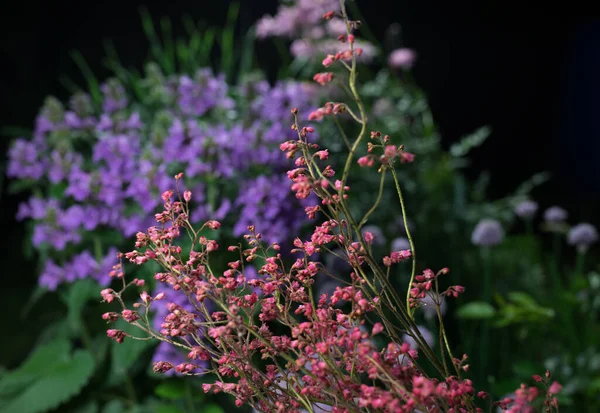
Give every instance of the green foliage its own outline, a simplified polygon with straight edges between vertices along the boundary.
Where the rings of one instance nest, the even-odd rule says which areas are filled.
[[[97,402],[93,401],[91,401],[76,409],[74,413],[97,413],[99,412],[99,408]]]
[[[496,327],[505,327],[514,324],[526,323],[527,324],[542,325],[552,320],[555,314],[553,309],[540,306],[529,294],[519,291],[513,291],[507,294],[507,301],[500,297],[497,300],[499,304],[498,318],[495,322]]]
[[[466,156],[471,150],[482,145],[491,133],[491,129],[486,126],[480,128],[470,135],[464,137],[458,142],[454,144],[450,147],[450,154],[457,158]]]
[[[85,305],[89,300],[94,299],[98,300],[100,287],[95,280],[89,278],[76,281],[68,287],[62,297],[68,309],[68,322],[69,326],[74,333],[79,333],[82,327],[82,315]]]
[[[466,304],[460,307],[457,311],[457,317],[464,319],[488,319],[493,318],[496,313],[496,311],[492,305],[488,303],[484,302],[477,301],[473,301]]]
[[[71,354],[69,342],[62,340],[58,340],[37,348],[29,358],[17,369],[5,375],[0,381],[0,410],[8,412],[33,413],[45,412],[53,409],[77,395],[87,383],[94,370],[94,361],[92,356],[89,352],[82,350],[77,350]]]
[[[105,386],[113,386],[121,384],[125,380],[132,374],[134,370],[142,367],[138,363],[142,354],[157,343],[153,340],[138,340],[127,337],[121,345],[115,342],[111,342],[110,347],[111,362],[110,367],[110,374]],[[113,324],[113,328],[123,330],[130,333],[135,336],[140,336],[140,330],[133,328],[121,319]]]
[[[155,394],[159,397],[164,399],[175,400],[181,399],[185,397],[186,392],[185,385],[181,380],[168,380],[159,384],[155,389]]]

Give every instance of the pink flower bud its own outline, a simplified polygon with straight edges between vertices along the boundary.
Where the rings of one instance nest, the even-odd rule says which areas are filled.
[[[330,54],[322,61],[323,66],[328,67],[334,62],[335,56]]]
[[[102,315],[102,318],[110,322],[115,322],[118,318],[119,317],[118,313],[112,312],[107,312]]]
[[[185,201],[188,202],[191,200],[192,196],[192,195],[191,191],[185,191],[183,195]]]
[[[151,299],[150,295],[145,291],[143,291],[140,295],[140,296],[142,300],[145,304],[149,304],[148,303]]]
[[[212,230],[216,230],[220,228],[221,225],[220,222],[219,222],[215,220],[208,220],[205,225]]]
[[[324,20],[331,20],[335,15],[335,11],[329,11],[325,13],[322,16]]]
[[[383,325],[380,323],[378,322],[374,324],[372,330],[372,335],[376,335],[382,332],[384,329]]]
[[[322,73],[318,73],[314,75],[313,80],[323,86],[331,82],[334,78],[335,77],[333,73],[329,72],[326,72]]]
[[[111,303],[114,299],[114,290],[110,289],[105,289],[100,292],[100,293],[104,301]]]

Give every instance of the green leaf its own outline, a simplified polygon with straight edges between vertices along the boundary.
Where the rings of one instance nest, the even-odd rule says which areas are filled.
[[[82,312],[85,305],[89,300],[94,298],[98,301],[98,298],[100,287],[94,279],[86,278],[75,282],[68,286],[67,291],[62,297],[68,309],[68,319],[69,325],[73,332],[79,332],[81,328],[82,318]]]
[[[231,80],[231,75],[233,70],[234,54],[235,51],[234,44],[235,39],[234,34],[236,22],[239,14],[240,5],[236,2],[232,2],[229,7],[225,26],[222,32],[221,43],[221,64],[220,71],[226,73],[227,79]]]
[[[172,30],[171,23],[167,16],[161,19],[161,27],[162,35],[164,46],[163,53],[165,57],[165,64],[168,69],[164,72],[168,75],[173,74],[176,70],[175,50],[174,45],[172,34]]]
[[[0,381],[0,399],[4,399],[9,394],[16,393],[33,381],[40,375],[46,374],[56,367],[56,365],[67,360],[70,348],[70,343],[66,340],[57,340],[37,347],[29,357],[16,369],[6,374]]]
[[[243,77],[251,72],[255,56],[254,52],[255,38],[255,33],[254,26],[248,30],[245,37],[242,49],[242,55],[240,61],[238,77],[238,85]]]
[[[113,400],[106,404],[102,410],[102,413],[122,413],[124,410],[124,403],[119,400]]]
[[[52,362],[54,355],[45,360],[52,368],[37,374],[31,382],[19,392],[6,400],[5,404],[0,406],[0,411],[26,413],[39,413],[54,409],[78,394],[87,383],[94,370],[94,360],[90,353],[79,349],[74,354],[72,358],[55,364]]]
[[[457,317],[465,319],[487,319],[491,318],[495,315],[496,311],[493,306],[488,303],[475,301],[468,303],[457,310]]]
[[[94,401],[91,401],[82,406],[74,411],[74,413],[97,413],[99,410],[98,404]]]
[[[112,386],[120,384],[125,378],[138,360],[144,351],[157,343],[153,340],[138,340],[130,338],[126,338],[121,345],[111,340],[111,372],[110,377],[107,381],[107,386]],[[135,336],[141,336],[141,330],[132,327],[122,320],[115,323],[113,328],[123,330]]]
[[[71,52],[71,56],[81,71],[88,85],[88,89],[93,101],[95,106],[98,108],[100,107],[102,100],[102,96],[98,81],[81,53],[74,51]]]
[[[511,301],[524,307],[535,308],[539,306],[532,297],[526,293],[517,291],[508,293],[508,299]]]
[[[164,399],[174,400],[183,399],[185,396],[185,383],[180,380],[170,380],[162,383],[157,386],[155,390],[155,394],[160,397]]]
[[[211,404],[206,406],[200,411],[203,413],[224,413],[224,412],[223,408],[216,404]]]
[[[486,126],[480,128],[470,135],[464,137],[458,142],[454,144],[450,147],[450,154],[455,157],[462,157],[468,154],[472,149],[477,147],[481,145],[488,138],[491,133],[491,129]]]
[[[186,413],[185,411],[173,405],[161,404],[163,405],[157,405],[155,409],[155,413]]]

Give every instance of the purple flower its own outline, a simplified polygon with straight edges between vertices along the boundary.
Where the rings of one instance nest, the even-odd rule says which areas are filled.
[[[416,59],[416,53],[411,49],[405,48],[401,48],[395,50],[391,52],[388,58],[388,62],[389,66],[395,69],[401,69],[408,70],[412,68]]]
[[[8,153],[8,157],[7,176],[12,178],[25,179],[31,179],[38,180],[44,175],[46,167],[46,162],[42,160],[40,153],[44,150],[44,147],[40,147],[38,143],[28,141],[22,138],[18,138],[12,145]]]
[[[208,111],[217,107],[227,109],[232,108],[234,104],[233,100],[227,96],[228,90],[228,86],[223,76],[214,77],[210,68],[197,70],[194,79],[184,75],[179,78],[178,95],[178,103],[181,110],[184,115],[189,115],[202,116]]]
[[[57,213],[57,223],[63,228],[69,231],[74,231],[79,229],[86,220],[86,215],[85,211],[83,207],[79,205],[73,205],[65,210]]]
[[[471,240],[474,245],[481,246],[492,246],[500,244],[504,238],[504,231],[501,225],[497,220],[491,219],[482,219],[477,225],[472,233]]]
[[[398,237],[393,240],[391,244],[391,251],[411,250],[410,249],[410,244],[408,239],[404,237]]]
[[[515,207],[514,211],[517,216],[523,219],[529,219],[533,218],[536,213],[538,209],[538,204],[535,202],[530,200],[526,200],[521,202]]]
[[[289,180],[285,175],[267,177],[262,175],[257,178],[242,183],[242,189],[235,204],[243,208],[234,227],[234,236],[240,236],[246,233],[248,225],[255,225],[258,232],[262,233],[265,243],[282,242],[289,240],[289,234],[295,234],[305,222],[305,214],[302,204],[294,197],[289,189]]]
[[[595,227],[588,223],[581,223],[571,228],[568,233],[567,238],[568,243],[577,247],[581,251],[585,251],[591,245],[598,241],[598,233]]]
[[[561,223],[567,220],[568,215],[567,211],[562,208],[558,206],[552,206],[547,209],[544,213],[544,221],[551,223]]]
[[[72,271],[72,279],[67,281],[73,281],[76,279],[82,279],[86,278],[93,272],[98,270],[98,264],[96,260],[89,251],[83,251],[83,252],[73,257],[70,263],[69,269]]]
[[[69,184],[65,191],[65,196],[70,196],[76,201],[81,202],[85,200],[90,196],[91,192],[92,176],[88,173],[82,170],[79,165],[75,165],[70,169],[67,180]]]
[[[53,260],[50,259],[46,261],[44,269],[40,276],[39,281],[40,286],[44,287],[51,291],[55,291],[58,285],[64,281],[65,275],[65,270],[61,267],[55,264]]]
[[[60,209],[59,202],[55,199],[42,199],[35,197],[31,197],[27,202],[19,204],[19,209],[17,213],[17,219],[22,220],[27,218],[31,218],[35,220],[43,220],[50,216],[52,212]]]

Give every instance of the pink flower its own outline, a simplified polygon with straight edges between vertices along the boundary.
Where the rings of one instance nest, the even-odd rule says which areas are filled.
[[[326,72],[322,73],[318,73],[314,75],[313,80],[320,84],[324,86],[324,85],[331,82],[334,78],[335,77],[333,73],[329,72]]]
[[[416,53],[412,49],[404,48],[394,50],[389,56],[388,59],[388,63],[392,68],[408,70],[413,66],[416,59]]]

